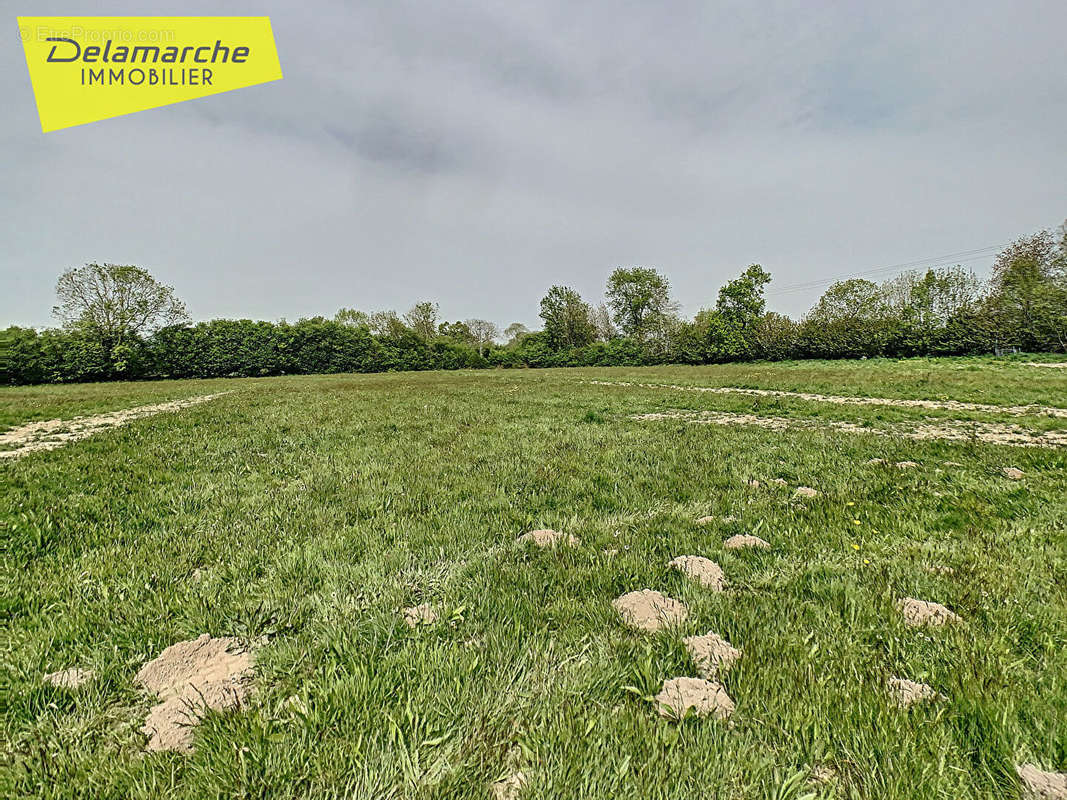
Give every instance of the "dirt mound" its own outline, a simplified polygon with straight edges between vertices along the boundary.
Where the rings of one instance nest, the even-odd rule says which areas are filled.
[[[759,537],[745,534],[739,534],[728,538],[724,542],[724,548],[733,550],[749,548],[766,549],[770,548],[770,543]]]
[[[437,622],[438,616],[435,610],[428,604],[424,604],[419,605],[402,609],[403,620],[408,627],[414,628],[420,625],[429,625]]]
[[[193,729],[208,709],[222,711],[239,707],[250,695],[253,664],[253,655],[242,648],[236,639],[226,637],[214,638],[205,633],[196,639],[180,642],[167,648],[156,658],[146,663],[137,674],[135,681],[163,701],[151,709],[142,730],[149,738],[147,749],[151,751],[172,750],[187,752],[192,751]]]
[[[717,634],[710,631],[702,636],[694,636],[686,637],[683,642],[701,677],[708,679],[716,677],[731,666],[741,657],[742,652]]]
[[[549,529],[532,530],[518,537],[518,541],[523,544],[530,543],[542,548],[548,548],[563,544],[572,547],[577,547],[580,543],[578,538],[572,535],[559,532]]]
[[[795,490],[795,494],[797,497],[810,498],[814,498],[818,496],[819,492],[813,488],[805,486],[800,486]]]
[[[1042,771],[1034,765],[1024,764],[1016,767],[1016,771],[1023,787],[1023,797],[1029,800],[1067,800],[1067,773]]]
[[[695,716],[702,717],[714,716],[719,719],[727,719],[733,712],[736,706],[720,683],[689,677],[680,677],[665,680],[661,692],[654,697],[660,716],[671,719],[682,719],[691,708]]]
[[[724,587],[724,573],[720,566],[713,561],[704,557],[692,555],[683,555],[673,559],[668,563],[669,567],[680,571],[688,577],[704,586],[717,591],[722,591]]]
[[[919,702],[944,700],[948,699],[926,684],[895,677],[891,677],[888,682],[889,693],[900,708],[907,708]]]
[[[518,800],[520,793],[526,782],[526,778],[522,772],[518,772],[496,781],[490,784],[490,791],[494,800]]]
[[[47,674],[43,676],[43,681],[57,688],[68,689],[76,689],[93,679],[94,673],[90,670],[74,667]]]
[[[64,420],[60,419],[30,422],[0,434],[0,458],[16,458],[32,452],[56,449],[67,443],[87,438],[98,432],[127,424],[132,420],[165,412],[175,411],[214,399],[228,392],[224,392],[157,404],[142,406],[90,416],[82,416]]]
[[[905,624],[914,627],[927,625],[940,626],[950,622],[955,623],[963,622],[960,617],[942,604],[910,598],[904,598],[898,601],[897,607],[904,617]]]
[[[1020,480],[1024,478],[1025,474],[1022,470],[1012,467],[1005,467],[1002,471],[1005,477],[1012,480]]]
[[[688,615],[688,608],[682,603],[649,588],[625,594],[615,599],[612,604],[624,623],[630,627],[647,632],[657,632],[673,625],[680,624],[685,621]]]

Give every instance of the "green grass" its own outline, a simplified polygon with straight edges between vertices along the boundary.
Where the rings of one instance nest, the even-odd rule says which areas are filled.
[[[82,414],[225,390],[231,393],[205,404],[140,420],[53,451],[0,463],[3,550],[0,796],[108,797],[486,798],[486,784],[517,766],[529,779],[523,798],[1015,797],[1015,763],[1067,767],[1067,452],[806,431],[781,432],[628,418],[635,413],[683,407],[846,420],[881,426],[964,415],[591,385],[589,379],[741,386],[887,397],[943,398],[989,403],[1067,405],[1067,375],[1006,360],[934,360],[339,376],[4,389],[0,406],[5,423]],[[141,664],[167,645],[205,632],[271,641],[258,652],[255,698],[246,710],[204,720],[192,755],[143,754],[142,716],[151,703],[131,681]],[[745,651],[723,682],[738,706],[730,725],[690,718],[677,725],[659,719],[648,700],[665,678],[694,674],[680,637],[712,629]],[[689,623],[671,635],[643,636],[621,627],[609,604],[619,594],[648,586],[689,604]],[[902,595],[943,602],[967,620],[960,628],[920,631],[904,627],[893,607]],[[665,568],[670,557],[690,553],[712,557],[726,570],[728,592],[712,595]],[[883,684],[891,674],[928,682],[950,699],[904,713],[889,705]],[[545,552],[517,548],[514,538],[532,527],[555,527],[582,538],[577,549]],[[92,668],[98,679],[74,693],[42,686],[41,674],[74,665]],[[411,631],[401,623],[397,608],[431,602],[445,621]],[[724,537],[753,532],[774,544],[767,552],[724,552]],[[973,418],[1063,430],[1067,420],[978,414]],[[832,766],[840,780],[823,788],[805,781],[813,766]],[[699,527],[692,520],[705,514],[736,515],[739,522]],[[912,471],[867,464],[874,457],[920,462]],[[791,502],[796,485],[817,487],[818,499]],[[1001,475],[1009,464],[1027,472],[1022,482]]]

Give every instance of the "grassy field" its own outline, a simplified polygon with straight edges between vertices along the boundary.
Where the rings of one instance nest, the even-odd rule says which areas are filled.
[[[1067,371],[992,359],[928,360],[335,376],[0,389],[0,428],[218,392],[228,394],[179,411],[146,417],[57,449],[0,461],[2,796],[93,797],[488,798],[492,781],[522,772],[522,798],[998,798],[1018,796],[1017,763],[1067,770],[1067,449],[905,439],[899,433],[927,420],[1013,425],[1035,431],[1067,431],[1067,420],[1036,408],[1020,413],[845,404],[799,398],[704,393],[631,384],[755,388],[894,399],[938,399],[1007,406],[1067,406]],[[206,633],[256,643],[255,692],[244,709],[203,719],[192,754],[144,753],[143,718],[154,701],[132,681],[140,666],[168,645]],[[681,639],[715,630],[744,653],[722,680],[737,709],[729,721],[660,719],[651,700],[665,679],[696,674]],[[623,627],[610,601],[646,587],[687,603],[685,625],[653,636]],[[632,418],[669,409],[802,419],[810,427],[794,430]],[[905,596],[944,603],[964,620],[941,628],[908,628],[895,605]],[[670,558],[706,555],[724,568],[726,591],[711,592],[666,567]],[[885,690],[891,675],[927,683],[947,698],[900,710]],[[580,538],[578,547],[540,550],[514,542],[532,528],[554,528]],[[73,665],[94,671],[94,678],[76,691],[47,686],[41,676]],[[409,629],[398,610],[424,602],[438,611],[438,623]],[[754,533],[772,544],[768,550],[724,550],[726,536]],[[844,433],[823,425],[856,422],[872,433]],[[814,487],[818,497],[796,499],[797,486]]]

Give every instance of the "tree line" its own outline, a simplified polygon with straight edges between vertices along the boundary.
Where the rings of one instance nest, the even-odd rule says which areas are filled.
[[[982,354],[1016,349],[1029,352],[1067,352],[1067,221],[1058,229],[1020,238],[998,255],[986,282],[959,266],[912,271],[880,283],[858,278],[834,282],[800,321],[766,309],[766,291],[772,276],[756,263],[720,288],[715,303],[688,319],[681,317],[667,277],[648,267],[618,268],[608,278],[603,303],[588,304],[573,287],[551,286],[540,303],[541,330],[531,331],[518,322],[502,330],[483,319],[443,321],[437,303],[422,301],[403,314],[342,308],[334,316],[277,322],[219,319],[191,324],[183,302],[141,267],[94,263],[65,271],[56,283],[58,328],[40,330],[12,326],[0,331],[0,384],[172,378],[241,377],[295,374],[502,367],[611,366],[675,363],[697,364],[752,360]]]

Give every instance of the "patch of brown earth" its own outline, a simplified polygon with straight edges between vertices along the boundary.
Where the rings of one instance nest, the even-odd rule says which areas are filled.
[[[93,679],[94,675],[93,671],[75,667],[47,674],[43,676],[43,681],[48,684],[57,688],[72,690],[80,687]]]
[[[518,800],[522,789],[526,783],[526,778],[522,772],[518,772],[494,782],[490,785],[490,791],[494,800]]]
[[[796,496],[806,498],[814,498],[818,496],[819,492],[813,488],[805,486],[801,486],[796,489],[795,494]]]
[[[430,625],[436,623],[438,619],[438,614],[430,605],[425,603],[419,605],[402,609],[403,620],[408,627],[413,628],[422,625]]]
[[[959,616],[943,605],[935,602],[924,601],[913,598],[904,598],[898,601],[897,607],[903,616],[905,624],[914,627],[927,625],[934,626],[940,626],[950,622],[955,623],[963,622]]]
[[[1013,424],[959,421],[914,424],[904,423],[875,428],[844,421],[759,416],[752,414],[706,411],[673,410],[633,415],[629,418],[638,421],[660,421],[667,420],[728,426],[757,427],[774,431],[804,430],[813,431],[825,430],[843,433],[898,437],[918,441],[939,440],[965,442],[978,441],[984,443],[1023,447],[1045,447],[1050,448],[1067,447],[1067,430],[1032,431]],[[868,463],[884,463],[878,459]]]
[[[699,675],[706,679],[712,679],[717,677],[735,663],[742,656],[742,651],[730,645],[727,641],[717,634],[709,631],[706,635],[698,636],[691,636],[683,639],[686,648],[697,669]]]
[[[1006,478],[1013,480],[1020,480],[1024,478],[1025,474],[1022,470],[1012,467],[1005,467],[1002,471]]]
[[[723,546],[727,549],[733,550],[749,548],[766,549],[770,548],[770,543],[759,537],[745,534],[740,534],[732,536],[725,540]]]
[[[82,440],[102,431],[121,426],[140,418],[179,410],[211,400],[228,393],[223,392],[133,408],[89,416],[80,416],[65,420],[60,419],[30,422],[0,433],[0,458],[16,458],[34,452],[52,450],[74,441]]]
[[[866,406],[881,406],[956,411],[971,411],[1002,414],[1013,416],[1036,415],[1067,418],[1067,408],[1033,405],[1007,406],[947,400],[919,400],[870,397],[838,396],[786,391],[729,387],[707,387],[660,384],[600,381],[588,381],[592,385],[650,388],[718,394],[739,394],[751,396],[794,398],[812,402],[822,402],[834,404]]]
[[[671,626],[683,623],[688,615],[688,608],[682,603],[654,590],[644,589],[625,594],[615,599],[612,604],[624,623],[632,628],[648,632],[657,632]]]
[[[521,543],[531,543],[541,548],[550,548],[561,544],[572,547],[577,547],[580,543],[578,538],[572,535],[559,532],[549,529],[532,530],[522,535],[517,539]]]
[[[177,643],[167,648],[156,658],[146,663],[137,674],[134,681],[163,700],[150,710],[142,730],[149,738],[147,749],[151,751],[170,750],[189,753],[192,749],[193,729],[208,710],[224,711],[239,707],[250,696],[253,671],[253,655],[241,647],[236,639],[226,637],[214,638],[205,633],[195,639]]]
[[[1031,764],[1025,764],[1015,767],[1023,789],[1023,797],[1029,800],[1067,800],[1067,772],[1054,772],[1044,771]]]
[[[668,566],[681,572],[691,579],[696,581],[705,587],[718,591],[723,591],[724,585],[724,573],[720,566],[715,562],[704,557],[692,555],[682,555],[669,561]]]
[[[720,683],[687,676],[665,680],[661,692],[654,697],[659,713],[664,718],[680,720],[691,710],[698,717],[712,716],[719,719],[727,719],[733,712],[736,706]]]
[[[818,785],[827,785],[836,782],[839,776],[837,772],[833,767],[826,765],[820,765],[812,768],[810,775],[809,782]]]
[[[919,702],[947,700],[947,698],[926,684],[895,677],[891,677],[888,682],[888,689],[891,697],[900,708],[908,708]]]

